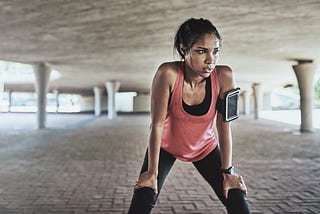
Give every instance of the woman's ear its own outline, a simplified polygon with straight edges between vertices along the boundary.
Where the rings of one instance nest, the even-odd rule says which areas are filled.
[[[184,56],[185,58],[186,53],[186,49],[180,42],[180,51]]]

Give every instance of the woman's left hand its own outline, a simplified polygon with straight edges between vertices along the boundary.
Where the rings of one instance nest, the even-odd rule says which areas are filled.
[[[247,189],[242,177],[242,176],[235,174],[227,174],[223,173],[223,187],[224,195],[227,200],[228,196],[228,191],[231,189],[235,189],[233,188],[239,189],[246,193],[247,195]]]
[[[155,195],[159,194],[158,193],[157,186],[157,177],[156,175],[151,173],[148,171],[144,172],[139,176],[139,178],[134,186],[134,188],[135,190],[143,187],[148,187],[152,189],[153,189]]]

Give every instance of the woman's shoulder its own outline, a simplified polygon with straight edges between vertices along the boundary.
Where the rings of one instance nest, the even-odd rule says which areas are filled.
[[[161,64],[158,69],[157,74],[161,76],[169,81],[176,79],[178,72],[179,67],[180,65],[181,67],[180,62],[175,62],[176,61],[172,62],[166,62]]]
[[[216,66],[218,79],[219,81],[220,88],[222,96],[223,97],[225,92],[235,87],[235,85],[233,73],[232,69],[229,66],[225,65],[218,65],[220,66]]]
[[[181,66],[181,62],[174,61],[172,62],[166,62],[161,64],[158,69],[156,75],[157,79],[163,83],[161,84],[166,84],[166,82],[169,86],[171,91],[173,89],[176,79],[177,79],[179,66]]]
[[[219,76],[220,75],[226,75],[232,73],[232,68],[230,66],[226,65],[217,65],[216,68]]]
[[[226,65],[218,65],[216,66],[217,72],[217,74],[220,80],[233,79],[233,73],[232,68]]]
[[[158,69],[159,72],[164,73],[168,75],[177,74],[179,66],[181,66],[180,63],[181,62],[174,61],[172,62],[165,62],[160,65]]]

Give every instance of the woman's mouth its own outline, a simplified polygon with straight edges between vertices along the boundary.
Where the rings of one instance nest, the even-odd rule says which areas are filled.
[[[213,68],[206,68],[204,69],[205,73],[211,73],[213,70]]]
[[[212,72],[215,66],[216,65],[209,65],[208,67],[204,68],[205,72]]]

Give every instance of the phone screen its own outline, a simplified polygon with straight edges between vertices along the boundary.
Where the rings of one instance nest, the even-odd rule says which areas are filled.
[[[238,98],[240,91],[241,90],[235,90],[227,94],[226,101],[226,121],[230,121],[239,117],[238,104]]]

